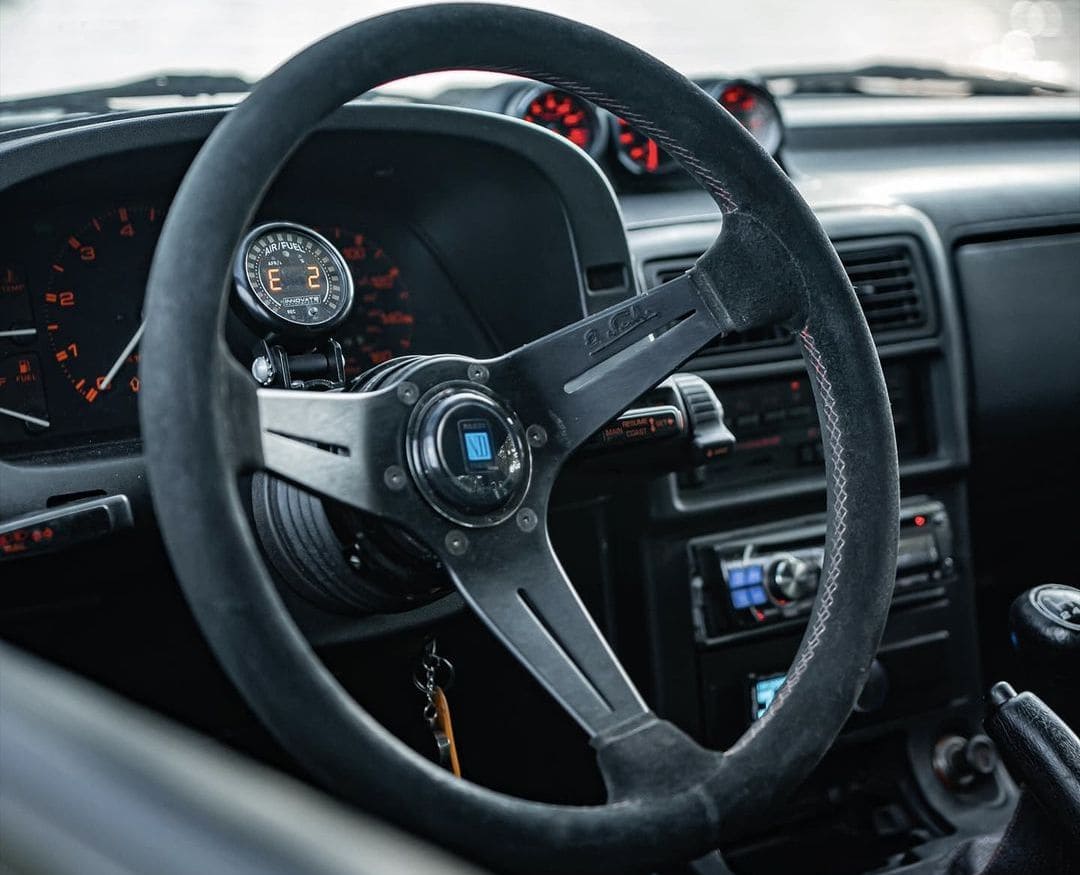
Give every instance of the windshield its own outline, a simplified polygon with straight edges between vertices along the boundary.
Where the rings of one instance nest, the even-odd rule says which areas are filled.
[[[548,0],[524,4],[581,20],[632,41],[687,74],[701,76],[762,71],[838,70],[885,62],[1023,77],[1076,89],[1080,84],[1080,0],[809,0],[754,0],[737,4],[728,0]],[[82,89],[164,73],[224,73],[255,81],[309,43],[354,20],[406,5],[378,0],[306,0],[301,4],[279,0],[0,0],[0,98]],[[392,90],[425,98],[449,87],[491,81],[480,74],[445,73],[397,84]]]

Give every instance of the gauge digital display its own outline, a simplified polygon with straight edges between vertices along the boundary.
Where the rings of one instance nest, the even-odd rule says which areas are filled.
[[[277,330],[322,331],[337,325],[347,316],[353,300],[353,282],[348,268],[341,255],[329,241],[311,229],[289,223],[272,223],[255,228],[241,244],[235,274],[238,295],[249,311],[257,320]]]

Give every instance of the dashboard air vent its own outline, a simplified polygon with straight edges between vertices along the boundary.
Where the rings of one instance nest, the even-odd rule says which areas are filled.
[[[898,340],[927,333],[930,324],[929,283],[921,251],[912,237],[896,236],[843,241],[834,244],[860,302],[872,334],[888,340]],[[715,340],[701,350],[700,355],[712,355],[738,351],[775,350],[795,343],[791,332],[777,327],[763,327],[740,333],[736,332]],[[646,262],[643,269],[646,286],[651,289],[678,276],[694,265],[695,257],[685,256]]]
[[[915,250],[910,242],[900,240],[867,245],[868,241],[837,245],[838,253],[858,297],[872,334],[876,335],[894,331],[920,328],[926,325],[928,318],[924,289],[923,273]]]

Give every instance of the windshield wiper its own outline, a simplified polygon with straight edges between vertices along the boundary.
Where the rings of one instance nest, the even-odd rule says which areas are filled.
[[[996,77],[982,73],[972,73],[906,64],[875,64],[849,70],[822,70],[770,71],[764,75],[776,92],[785,95],[824,95],[831,94],[893,96],[1028,96],[1069,93],[1071,89],[1060,85],[1014,77]]]
[[[112,101],[117,99],[163,97],[192,98],[225,94],[248,93],[253,84],[237,76],[212,74],[169,74],[155,76],[115,85],[83,90],[11,99],[0,101],[0,109],[9,112],[21,112],[39,110],[57,110],[68,113],[85,112],[90,114],[113,110]]]

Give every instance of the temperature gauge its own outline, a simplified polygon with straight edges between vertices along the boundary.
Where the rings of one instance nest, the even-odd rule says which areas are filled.
[[[5,341],[14,344],[27,344],[33,341],[37,330],[33,327],[25,274],[13,266],[0,266],[0,345]]]
[[[343,257],[331,243],[313,230],[299,225],[279,222],[260,226],[251,231],[240,246],[234,273],[238,296],[250,314],[260,323],[277,331],[312,333],[324,331],[337,325],[349,314],[354,294],[352,277]]]

